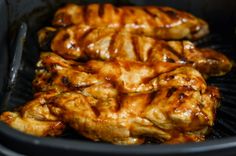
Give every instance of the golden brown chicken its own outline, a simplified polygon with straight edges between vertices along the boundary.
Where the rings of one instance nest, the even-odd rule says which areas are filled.
[[[13,112],[11,112],[7,111],[0,115],[0,121],[3,121],[12,127],[16,129],[25,133],[37,136],[53,136],[60,135],[63,131],[65,127],[65,126],[56,116],[51,113],[48,107],[47,102],[49,99],[58,94],[55,92],[50,91],[48,92],[36,93],[34,99],[28,102],[23,106],[17,110]]]
[[[87,26],[78,25],[58,30],[51,27],[47,27],[38,32],[38,36],[40,45],[43,49],[49,42],[52,51],[62,56],[67,59],[72,59],[76,60],[81,59],[89,59],[108,60],[116,58],[120,58],[130,60],[135,60],[145,62],[172,62],[174,63],[191,65],[205,75],[210,76],[222,76],[231,70],[232,64],[226,56],[212,49],[195,48],[194,44],[189,41],[168,41],[158,40],[158,39],[130,33],[125,30],[120,30],[104,27],[94,28]],[[49,35],[53,39],[49,40]]]
[[[117,144],[139,144],[144,142],[146,137],[150,137],[159,141],[169,143],[176,143],[192,141],[203,141],[209,127],[213,125],[216,109],[219,103],[219,92],[217,88],[213,87],[208,87],[200,73],[191,67],[181,67],[177,64],[160,62],[155,64],[132,61],[122,60],[117,59],[112,61],[100,61],[92,60],[85,63],[80,63],[66,60],[52,53],[43,53],[38,64],[38,68],[34,85],[38,90],[53,93],[48,99],[43,101],[44,105],[40,105],[40,109],[43,106],[43,111],[34,111],[37,103],[32,106],[28,103],[22,110],[26,115],[21,125],[14,125],[14,122],[7,122],[5,112],[0,118],[14,128],[27,132],[28,129],[21,129],[31,123],[28,118],[39,120],[46,123],[49,121],[61,121],[60,124],[64,123],[69,125],[81,134],[95,141],[101,140]],[[52,135],[52,133],[36,133],[37,131],[31,134],[44,134]],[[30,131],[34,130],[37,125],[31,124],[32,127]],[[60,132],[61,128],[54,128]],[[17,116],[17,120],[22,119]],[[53,133],[54,136],[59,133]]]
[[[85,24],[94,27],[98,27],[103,26],[119,28],[126,28],[132,32],[144,34],[148,36],[154,36],[163,39],[181,39],[185,38],[192,39],[197,39],[207,34],[208,32],[208,24],[204,21],[188,13],[181,11],[168,7],[144,6],[127,6],[117,7],[110,4],[91,4],[83,6],[73,4],[69,4],[64,7],[60,8],[55,14],[52,24],[57,27],[65,27],[73,25],[78,25]]]
[[[219,105],[219,91],[217,87],[208,86],[202,76],[194,67],[206,75],[213,76],[222,75],[229,71],[232,65],[226,56],[209,49],[198,49],[190,41],[165,41],[159,39],[198,39],[208,33],[208,26],[206,22],[185,12],[166,7],[139,7],[135,6],[115,7],[110,4],[92,4],[85,6],[80,6],[73,4],[68,4],[56,12],[53,21],[53,27],[46,27],[39,32],[39,42],[41,47],[49,45],[53,53],[42,53],[36,69],[36,77],[32,84],[37,92],[33,99],[20,108],[12,112],[8,111],[0,115],[0,120],[12,127],[28,134],[39,136],[53,136],[60,135],[66,126],[72,127],[80,134],[94,141],[104,141],[116,144],[142,144],[148,138],[166,143],[177,143],[193,141],[202,141],[214,123],[216,110]],[[77,60],[84,60],[78,63]]]

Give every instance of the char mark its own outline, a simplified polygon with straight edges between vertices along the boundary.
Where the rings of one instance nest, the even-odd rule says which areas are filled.
[[[169,89],[166,96],[168,99],[171,95],[172,97],[172,94],[178,89],[174,87],[173,87]]]

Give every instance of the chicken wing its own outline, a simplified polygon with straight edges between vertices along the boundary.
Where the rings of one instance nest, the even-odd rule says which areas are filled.
[[[168,41],[158,40],[158,39],[130,33],[124,30],[119,30],[111,28],[102,27],[98,28],[92,28],[88,26],[73,26],[71,27],[58,30],[54,28],[47,27],[38,32],[40,46],[45,48],[45,44],[51,43],[50,44],[52,51],[62,56],[67,59],[72,59],[76,60],[81,59],[91,59],[108,60],[116,58],[120,58],[130,60],[135,60],[145,62],[171,62],[181,64],[186,64],[191,65],[203,74],[207,76],[222,76],[231,70],[232,64],[226,56],[212,49],[203,49],[195,47],[194,44],[189,41]],[[53,38],[51,42],[47,40],[50,40],[48,36]],[[53,34],[55,35],[48,35]]]
[[[181,39],[185,38],[192,39],[197,39],[207,34],[208,34],[208,24],[204,21],[188,13],[181,11],[168,7],[144,6],[128,6],[116,7],[111,4],[91,4],[83,6],[73,4],[69,4],[64,7],[60,8],[55,14],[52,24],[57,27],[64,27],[72,25],[77,25],[86,24],[95,27],[103,26],[119,28],[125,28],[132,32],[143,34],[147,36],[152,36],[157,37],[163,39]]]

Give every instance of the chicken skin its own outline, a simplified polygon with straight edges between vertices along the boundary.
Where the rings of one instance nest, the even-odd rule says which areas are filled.
[[[104,26],[116,28],[124,28],[132,32],[160,38],[161,39],[181,39],[185,38],[192,39],[196,39],[200,38],[205,35],[209,32],[208,28],[208,24],[204,21],[188,13],[181,11],[168,7],[144,6],[127,6],[117,7],[110,4],[92,4],[81,6],[74,4],[69,4],[57,10],[54,17],[52,24],[57,27],[65,27],[73,25],[78,25],[85,24],[93,27],[97,27]]]
[[[212,49],[197,48],[189,41],[166,41],[141,35],[133,34],[124,30],[119,30],[112,28],[101,27],[97,28],[93,28],[79,25],[58,30],[51,27],[47,27],[38,32],[39,43],[43,49],[49,42],[52,51],[67,59],[80,60],[93,59],[104,60],[108,60],[116,58],[141,61],[142,62],[169,62],[187,65],[191,65],[206,76],[222,76],[231,70],[232,64],[228,58],[223,54]],[[52,38],[50,43],[49,35]]]
[[[7,111],[0,115],[0,121],[4,121],[5,123],[18,130],[31,135],[40,136],[55,136],[60,135],[63,131],[65,127],[65,126],[56,116],[51,113],[46,103],[47,103],[48,99],[56,95],[56,92],[50,92],[52,91],[48,92],[36,93],[34,99],[28,102],[23,106],[17,110],[13,112],[11,112]]]
[[[181,67],[177,64],[160,62],[154,64],[150,64],[127,60],[98,61],[92,60],[85,63],[81,63],[65,60],[56,54],[50,53],[43,53],[39,62],[35,80],[33,84],[38,91],[49,92],[54,93],[44,101],[47,111],[42,111],[44,116],[33,109],[38,105],[35,103],[33,108],[29,102],[22,110],[26,115],[21,125],[15,125],[14,122],[7,122],[4,117],[6,113],[1,116],[1,120],[13,127],[27,133],[27,129],[20,129],[30,123],[28,120],[32,118],[41,122],[56,121],[70,126],[82,135],[95,141],[104,141],[116,144],[140,144],[144,142],[147,137],[151,137],[159,141],[169,143],[176,143],[192,141],[202,141],[209,128],[213,125],[216,109],[219,104],[219,92],[217,88],[207,86],[204,79],[198,71],[190,67]],[[36,135],[53,135],[47,131],[49,133],[33,133]],[[37,124],[30,125],[34,128]],[[60,128],[54,128],[61,132]],[[61,133],[53,133],[54,136]],[[17,116],[16,119],[23,119]]]

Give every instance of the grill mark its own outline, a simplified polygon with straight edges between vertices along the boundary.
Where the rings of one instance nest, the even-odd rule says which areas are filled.
[[[154,14],[148,10],[148,8],[143,7],[142,10],[148,15],[152,18],[157,18],[159,17],[155,14]]]
[[[126,95],[127,94],[121,93],[119,93],[118,97],[114,100],[116,101],[115,112],[121,111],[120,110],[122,107],[123,100]]]
[[[134,14],[136,12],[132,9],[134,8],[130,8],[129,10],[131,14]]]
[[[182,54],[182,59],[181,57],[182,61],[187,62],[187,59],[184,54],[184,49],[185,51],[184,46],[184,42],[182,40],[181,44],[182,48],[181,52]]]
[[[114,10],[115,14],[118,14],[119,13],[119,9],[116,7],[112,6],[112,7]]]
[[[86,24],[88,24],[88,18],[87,14],[88,10],[87,12],[88,8],[88,6],[86,4],[85,7],[84,5],[82,9],[84,22]]]
[[[178,89],[174,87],[173,87],[169,89],[166,96],[168,98]]]
[[[166,62],[175,63],[175,60],[172,59],[168,57],[166,58]]]
[[[105,8],[104,4],[99,4],[99,8],[98,13],[99,17],[102,18],[104,14]]]
[[[155,98],[158,93],[158,91],[150,93],[149,97],[149,101],[146,105],[146,106],[150,105]]]
[[[91,28],[87,30],[86,31],[80,38],[80,42],[81,40],[83,43],[84,38],[86,38],[95,28]]]
[[[97,118],[100,114],[100,113],[98,109],[94,106],[91,106],[92,111],[93,111]]]
[[[67,77],[63,76],[61,79],[62,83],[66,86],[70,84],[69,79]]]
[[[177,18],[178,16],[178,15],[175,11],[171,10],[166,10],[166,11],[161,8],[160,7],[160,11],[166,14],[171,18]]]
[[[169,81],[175,78],[175,76],[173,75],[168,75],[168,76],[164,78],[166,79],[164,80]]]
[[[63,41],[65,41],[70,38],[70,35],[67,33],[63,35],[62,40]]]
[[[123,25],[125,24],[126,10],[124,7],[120,16],[120,24]]]
[[[116,39],[118,35],[118,32],[114,32],[112,36],[111,35],[111,40],[108,48],[108,52],[111,54],[115,54],[110,52],[113,52],[114,48],[114,44]]]
[[[150,58],[150,54],[151,55],[154,47],[152,45],[148,50],[147,55],[148,55],[147,62]],[[155,44],[154,43],[154,45],[155,45]]]
[[[167,10],[166,12],[163,8],[159,8],[159,12],[160,11],[164,14],[165,14],[171,19],[178,19],[179,17],[177,13],[172,10]]]
[[[138,47],[138,43],[135,37],[136,36],[131,36],[131,40],[133,47],[133,49],[137,59],[138,60],[139,60],[140,62],[141,58],[139,54],[139,53],[138,49],[139,51]]]
[[[166,43],[163,47],[171,52],[178,57],[179,60],[184,61],[185,61],[183,58],[183,56],[177,52],[177,51],[167,44]]]

